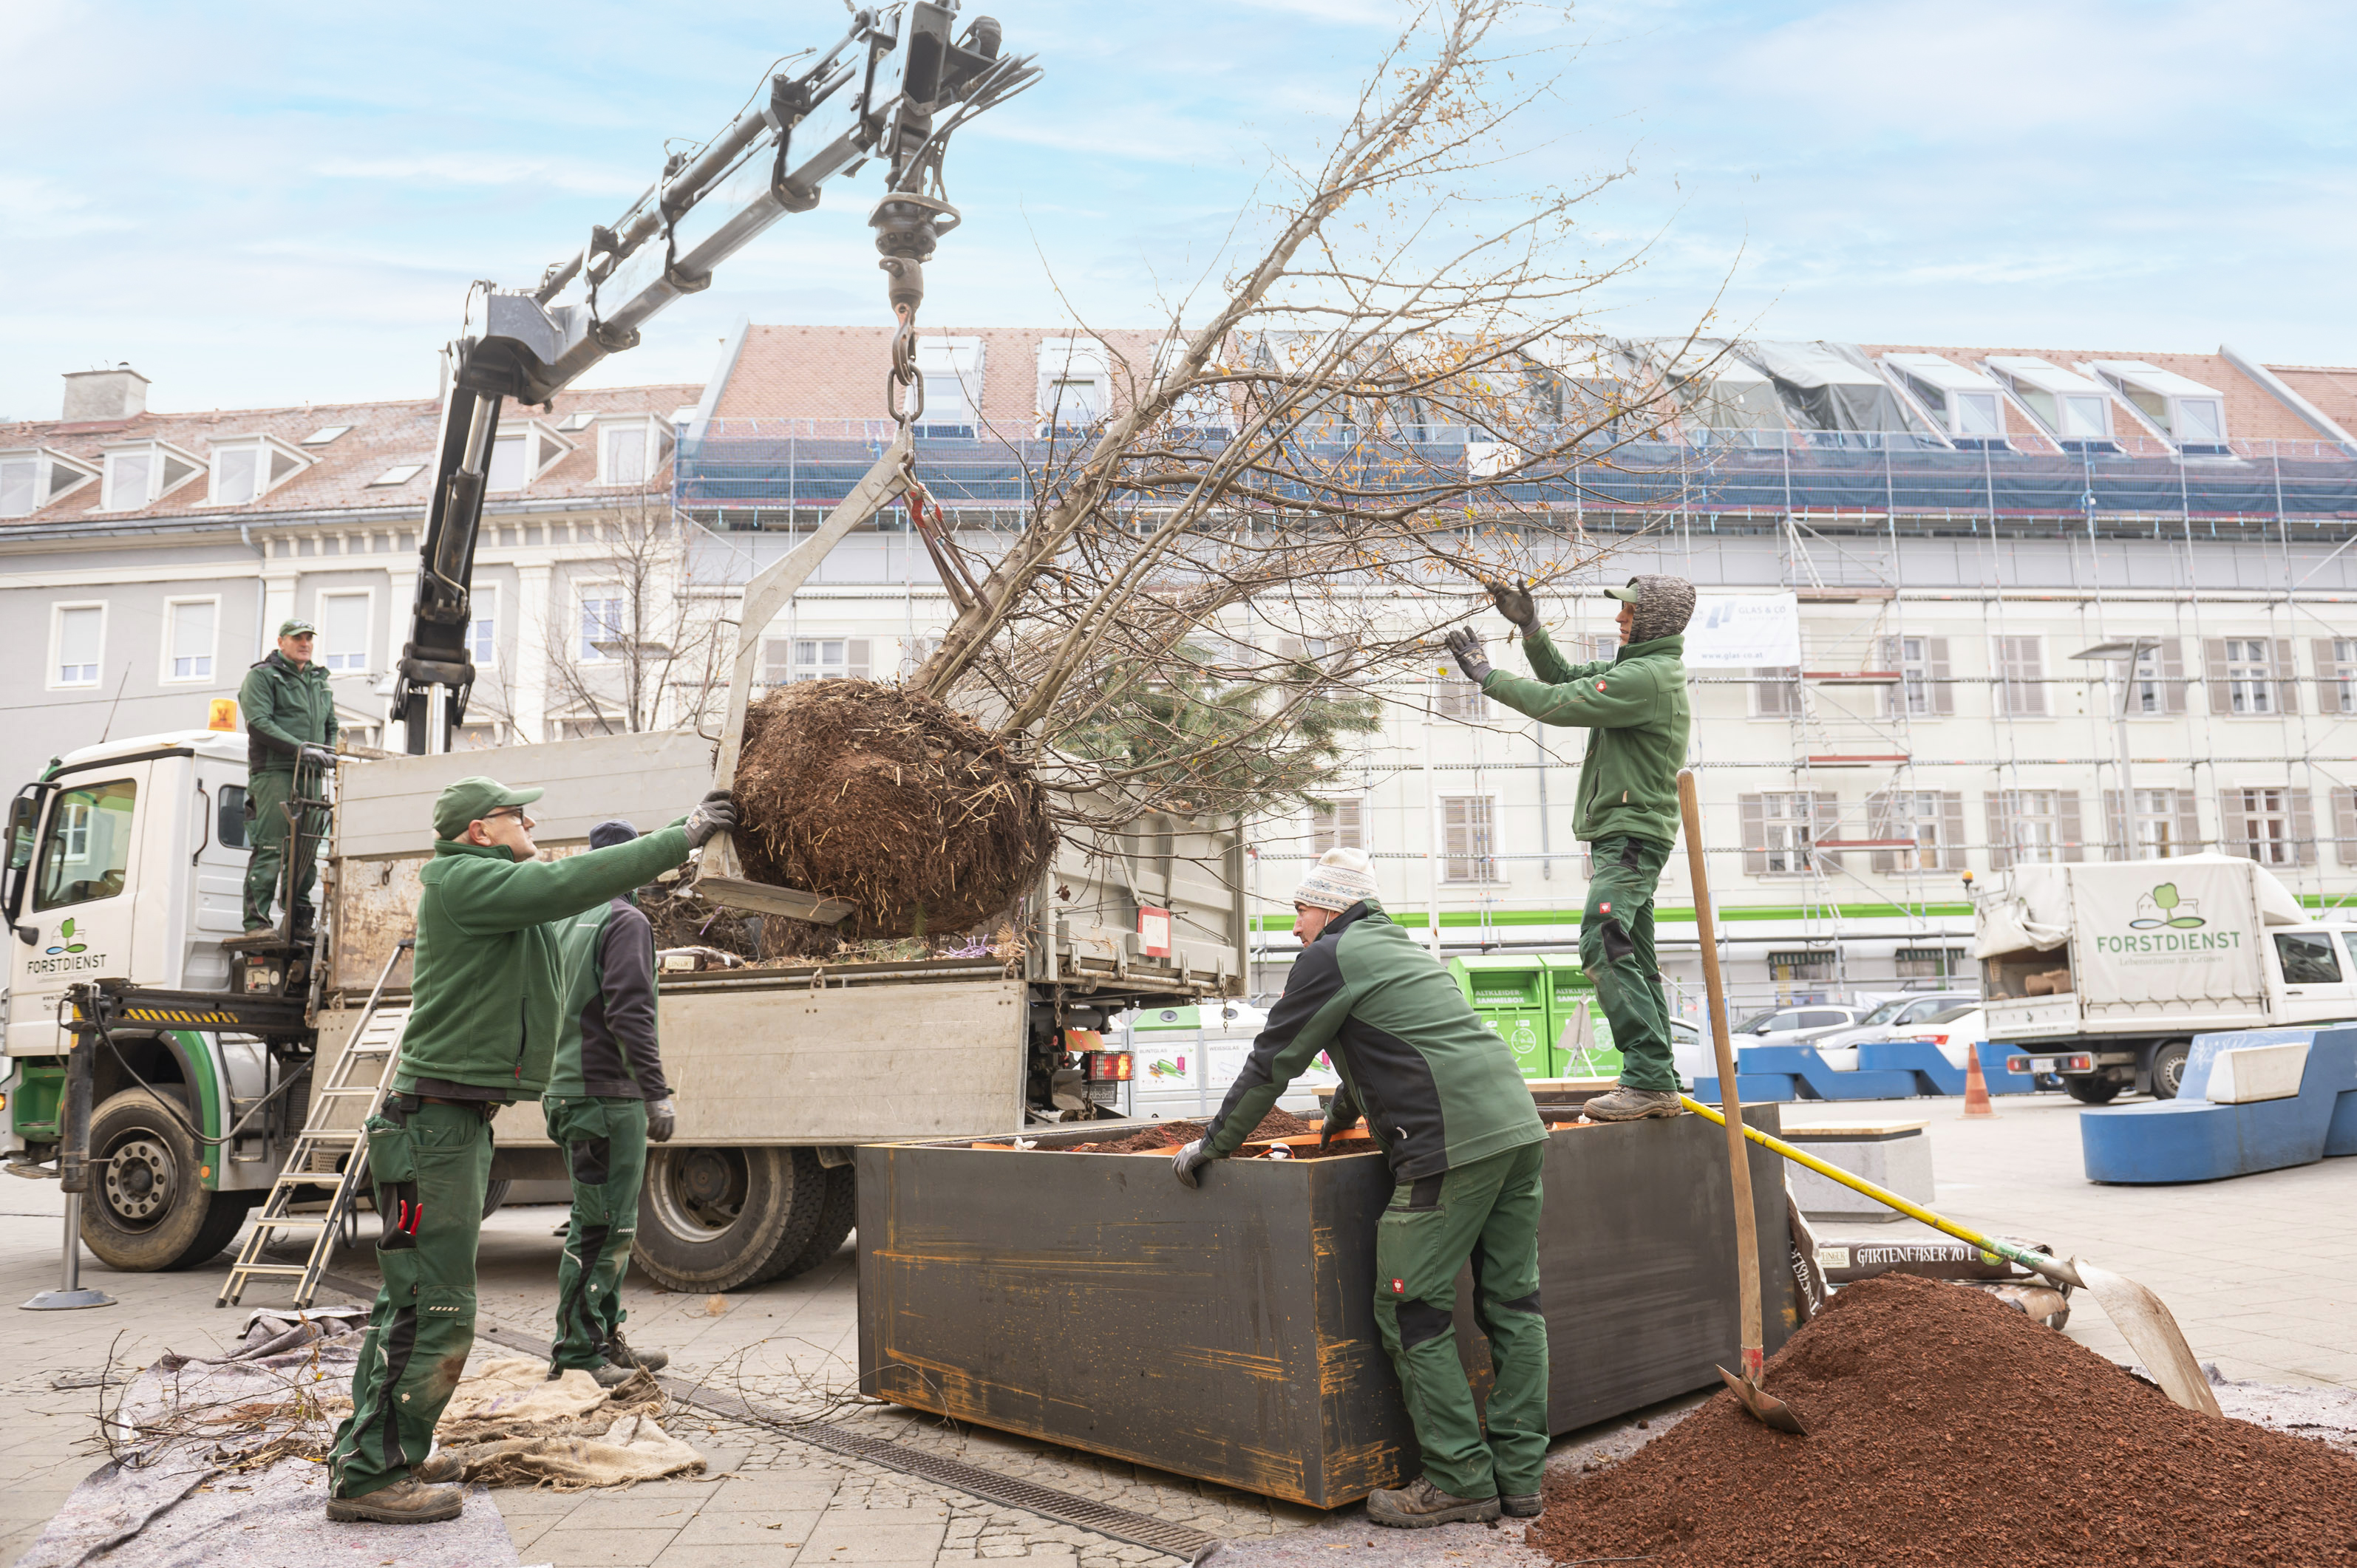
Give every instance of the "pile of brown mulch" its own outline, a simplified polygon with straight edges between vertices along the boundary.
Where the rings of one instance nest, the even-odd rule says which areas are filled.
[[[1175,1148],[1207,1135],[1207,1127],[1186,1120],[1160,1123],[1122,1139],[1074,1146],[1066,1152],[1136,1153]],[[1319,1126],[1280,1109],[1273,1109],[1250,1135],[1251,1140],[1265,1140],[1316,1133]]]
[[[1544,1512],[1527,1540],[1561,1562],[1640,1557],[1652,1568],[1769,1568],[1787,1564],[2070,1568],[2357,1564],[2357,1462],[2318,1443],[2179,1408],[2152,1386],[1975,1289],[1891,1274],[1846,1286],[1768,1363],[1765,1384],[1809,1423],[1809,1436],[1792,1437],[1760,1425],[1726,1391],[1625,1462],[1597,1474],[1550,1477]]]
[[[974,721],[937,702],[898,687],[841,678],[794,684],[768,694],[749,708],[733,794],[742,825],[735,843],[748,878],[852,900],[856,910],[834,934],[854,939],[952,933],[991,923],[1036,883],[1056,843],[1045,794],[1028,764]]]

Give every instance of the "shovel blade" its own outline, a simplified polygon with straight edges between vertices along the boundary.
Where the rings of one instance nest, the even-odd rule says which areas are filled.
[[[2085,1289],[2093,1294],[2157,1385],[2180,1406],[2216,1416],[2222,1413],[2206,1378],[2169,1309],[2153,1292],[2139,1283],[2074,1259],[2075,1268]]]
[[[1756,1383],[1739,1377],[1722,1367],[1716,1369],[1753,1418],[1772,1428],[1796,1435],[1806,1435],[1808,1431],[1796,1413],[1782,1401],[1768,1393]]]

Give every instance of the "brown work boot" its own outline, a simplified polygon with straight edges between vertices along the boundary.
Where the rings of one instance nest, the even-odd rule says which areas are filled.
[[[669,1365],[668,1353],[658,1351],[637,1351],[628,1345],[619,1330],[608,1336],[605,1348],[606,1359],[610,1365],[632,1369],[642,1369],[651,1373],[662,1370]]]
[[[1456,1522],[1488,1522],[1501,1518],[1501,1501],[1495,1497],[1477,1499],[1458,1497],[1441,1490],[1426,1477],[1421,1477],[1403,1489],[1374,1491],[1367,1499],[1367,1515],[1372,1521],[1390,1527],[1420,1528]]]
[[[1530,1494],[1513,1495],[1506,1494],[1501,1491],[1499,1499],[1502,1514],[1507,1517],[1523,1519],[1539,1517],[1544,1511],[1543,1494],[1535,1490]]]
[[[1623,1085],[1587,1101],[1582,1108],[1585,1117],[1591,1122],[1624,1122],[1653,1117],[1674,1117],[1685,1112],[1676,1091],[1658,1091],[1640,1090]]]
[[[425,1460],[412,1466],[410,1472],[411,1478],[420,1483],[432,1484],[454,1483],[464,1479],[465,1461],[451,1449],[443,1448],[436,1450]]]
[[[457,1486],[425,1484],[412,1476],[356,1498],[330,1498],[326,1504],[327,1518],[332,1521],[407,1524],[447,1521],[461,1516],[464,1492]]]

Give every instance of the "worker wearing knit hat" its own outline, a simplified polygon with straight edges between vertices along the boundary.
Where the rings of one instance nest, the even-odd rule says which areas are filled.
[[[1460,668],[1491,698],[1544,723],[1585,727],[1589,733],[1576,794],[1575,834],[1589,846],[1592,872],[1580,932],[1580,955],[1623,1060],[1618,1088],[1587,1102],[1584,1113],[1597,1122],[1681,1114],[1669,1019],[1653,940],[1655,887],[1679,832],[1676,773],[1684,763],[1690,724],[1682,638],[1696,602],[1693,585],[1682,578],[1643,574],[1600,593],[1618,603],[1622,645],[1612,659],[1574,665],[1562,659],[1540,623],[1528,585],[1487,584],[1498,609],[1522,631],[1534,681],[1491,670],[1472,630],[1459,627],[1448,639]]]
[[[1537,1240],[1544,1129],[1510,1049],[1477,1015],[1446,968],[1383,910],[1365,851],[1336,847],[1314,862],[1293,895],[1300,951],[1249,1058],[1204,1136],[1177,1152],[1173,1175],[1191,1189],[1212,1162],[1235,1153],[1294,1080],[1324,1053],[1341,1079],[1322,1130],[1321,1145],[1361,1123],[1388,1157],[1397,1189],[1378,1227],[1373,1284],[1377,1324],[1407,1395],[1424,1468],[1412,1486],[1371,1495],[1367,1517],[1381,1525],[1411,1526],[1537,1515],[1547,1437],[1548,1350],[1540,1304]],[[1484,1429],[1450,1330],[1458,1274],[1472,1262],[1478,1315],[1490,1343],[1494,1375]]]

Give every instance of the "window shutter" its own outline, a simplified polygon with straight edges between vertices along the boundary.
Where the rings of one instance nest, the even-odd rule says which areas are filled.
[[[1892,794],[1889,790],[1869,794],[1867,800],[1868,836],[1877,840],[1900,837],[1900,826],[1891,809]],[[1873,871],[1879,875],[1890,875],[1896,871],[1897,851],[1878,848],[1872,852],[1871,864]]]
[[[2056,791],[2057,815],[2057,835],[2062,842],[2062,859],[2075,863],[2085,858],[2080,797],[2078,790]]]
[[[2339,671],[2336,659],[2334,639],[2328,638],[2312,639],[2316,687],[2318,693],[2317,711],[2325,714],[2340,712],[2340,704],[2336,688]],[[0,515],[6,515],[5,507],[0,507]]]
[[[1739,818],[1744,853],[1744,872],[1750,875],[1764,875],[1767,871],[1767,856],[1764,844],[1765,832],[1763,803],[1760,795],[1741,793],[1738,797]]]
[[[2280,713],[2289,714],[2300,711],[2298,697],[2299,682],[2297,677],[2294,639],[2278,638],[2272,640],[2274,671]]]
[[[1831,792],[1817,792],[1812,795],[1812,843],[1841,836],[1838,800]],[[1813,859],[1823,867],[1838,868],[1842,864],[1842,855],[1836,852],[1814,851]]]
[[[2179,854],[2197,853],[2203,847],[2196,793],[2190,789],[2179,789],[2173,792],[2177,816],[2174,849]]]
[[[1959,790],[1943,793],[1943,862],[1945,869],[1958,871],[1965,870],[1969,864],[1964,844],[1965,834],[1963,796]]]
[[[1954,714],[1954,693],[1950,682],[1949,639],[1945,638],[1925,639],[1926,661],[1931,687],[1931,704],[1934,714],[1948,715]]]
[[[2221,825],[2218,846],[2222,853],[2247,857],[2251,854],[2251,845],[2240,811],[2239,790],[2229,789],[2220,791]]]
[[[2102,808],[2105,830],[2104,843],[2106,858],[2124,860],[2133,856],[2134,822],[2126,811],[2122,790],[2106,789],[2101,791]]]
[[[2227,676],[2225,639],[2212,638],[2204,639],[2205,679],[2209,695],[2209,711],[2213,714],[2224,714],[2231,711],[2230,690]]]
[[[1992,873],[2009,870],[2013,861],[2011,842],[2010,815],[2005,791],[1992,791],[1985,794],[1990,861]]]
[[[2335,835],[2339,863],[2345,866],[2357,866],[2357,787],[2334,789],[2331,795]]]
[[[2181,639],[2170,638],[2158,639],[2158,664],[2161,684],[2163,713],[2174,714],[2185,713],[2188,707]]]
[[[780,687],[791,683],[792,677],[792,640],[789,639],[766,639],[762,646],[761,682],[764,686]]]
[[[2310,790],[2305,788],[2294,788],[2287,791],[2296,865],[2307,866],[2318,864],[2315,826]]]
[[[872,639],[854,639],[846,641],[846,676],[865,680],[869,678],[872,665]]]

